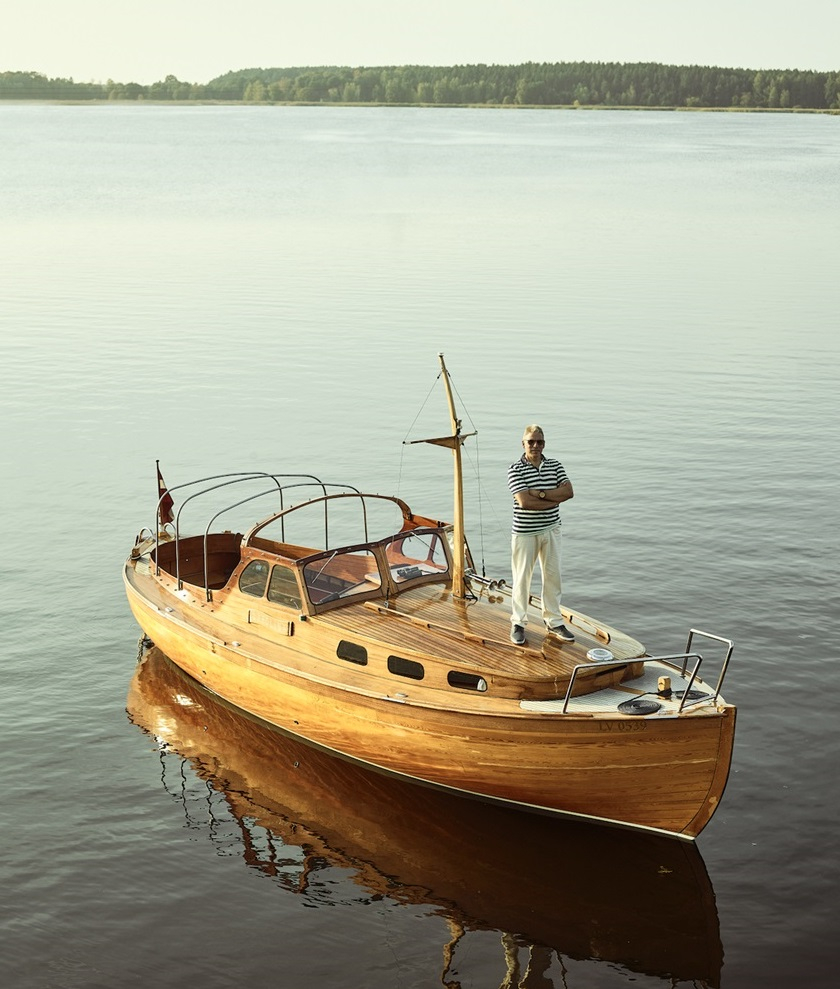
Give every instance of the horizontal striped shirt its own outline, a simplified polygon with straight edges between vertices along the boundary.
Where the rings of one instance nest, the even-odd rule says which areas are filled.
[[[527,489],[548,490],[558,487],[569,480],[561,462],[544,456],[538,468],[533,466],[524,455],[510,466],[508,472],[508,483],[511,494],[515,496],[519,492]],[[556,504],[548,504],[544,510],[526,510],[521,508],[514,497],[512,532],[517,533],[529,533],[541,531],[560,524],[560,506]]]

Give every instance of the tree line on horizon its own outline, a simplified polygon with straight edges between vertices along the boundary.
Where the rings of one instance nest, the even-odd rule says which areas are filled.
[[[576,62],[572,63],[527,63],[519,65],[407,66],[374,67],[255,68],[230,71],[204,84],[183,82],[172,75],[147,86],[132,82],[78,83],[71,79],[51,78],[32,72],[0,72],[0,99],[37,100],[218,101],[252,103],[299,103],[423,105],[584,106],[840,110],[840,72],[818,72],[810,70],[766,70],[639,63]]]

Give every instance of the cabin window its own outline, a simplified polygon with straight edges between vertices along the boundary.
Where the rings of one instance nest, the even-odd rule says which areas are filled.
[[[291,568],[281,565],[275,565],[272,570],[271,578],[268,590],[268,600],[299,611],[302,605],[301,597],[295,573]]]
[[[394,581],[399,584],[416,577],[433,575],[444,576],[448,573],[448,560],[446,554],[444,541],[438,532],[422,531],[411,531],[401,533],[389,540],[385,547],[386,556]]]
[[[360,665],[367,665],[368,661],[367,651],[364,647],[352,642],[341,640],[338,645],[336,652],[338,657],[347,661]]]
[[[264,595],[269,573],[269,564],[263,560],[254,560],[247,565],[240,575],[239,588],[242,592],[259,598]]]
[[[424,667],[419,663],[415,661],[392,655],[388,657],[387,664],[388,669],[392,674],[417,680],[422,680],[424,677]]]
[[[487,683],[485,679],[474,674],[457,671],[449,671],[447,678],[449,685],[457,688],[485,692],[487,689]]]
[[[372,552],[368,548],[339,550],[308,560],[303,570],[305,583],[310,600],[317,605],[371,591],[379,586],[380,580],[376,560]]]

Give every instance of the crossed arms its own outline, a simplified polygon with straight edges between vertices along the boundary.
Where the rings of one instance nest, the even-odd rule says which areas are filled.
[[[556,505],[571,499],[574,495],[572,484],[568,480],[553,489],[544,489],[545,499],[539,496],[540,489],[533,489],[527,488],[515,493],[514,498],[521,509],[529,511],[536,511],[543,510],[552,505]]]

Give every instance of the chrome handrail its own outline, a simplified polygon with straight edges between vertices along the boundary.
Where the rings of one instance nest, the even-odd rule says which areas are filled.
[[[716,701],[720,693],[734,647],[733,641],[729,639],[693,628],[689,630],[686,648],[687,653],[691,648],[693,637],[697,635],[705,637],[727,645],[728,649],[721,668],[713,698]]]
[[[204,480],[214,480],[225,477],[234,478],[196,492],[185,499],[179,507],[175,517],[175,536],[176,586],[178,590],[182,589],[183,582],[180,576],[180,517],[183,510],[190,501],[216,490],[235,484],[264,477],[270,477],[275,481],[276,487],[266,492],[262,492],[260,496],[277,491],[282,493],[282,488],[276,476],[263,472],[251,472],[244,474],[231,474],[217,475]],[[188,482],[170,490],[177,490],[198,482]],[[205,546],[205,571],[207,562],[206,557],[206,543]]]
[[[677,712],[681,713],[687,707],[692,707],[709,701],[713,703],[717,702],[734,648],[734,644],[732,640],[691,627],[689,631],[685,653],[673,655],[646,657],[632,657],[624,660],[579,664],[574,667],[565,696],[562,713],[566,713],[578,672],[591,669],[609,669],[634,663],[664,662],[672,665],[676,662],[682,661],[681,677],[685,679],[689,661],[696,659]],[[728,646],[713,695],[705,694],[688,705],[687,701],[703,659],[700,653],[691,653],[691,647],[695,636],[701,636]]]
[[[235,472],[210,476],[167,488],[165,492],[159,497],[156,510],[155,530],[155,554],[156,562],[155,575],[159,576],[160,572],[159,553],[159,536],[161,528],[160,511],[161,505],[165,497],[173,492],[199,484],[203,484],[223,478],[232,478],[236,479],[225,483],[230,484],[267,475],[263,472]],[[180,590],[179,559],[178,546],[180,513],[187,502],[192,500],[209,491],[216,490],[224,485],[213,485],[212,487],[203,489],[190,496],[183,501],[176,514],[174,524],[174,534],[176,557],[176,577]]]
[[[666,656],[640,657],[633,657],[621,660],[612,660],[605,662],[595,662],[578,664],[574,667],[564,699],[564,703],[561,713],[566,714],[569,703],[577,676],[580,671],[594,669],[612,669],[638,663],[667,662],[672,663],[676,661],[683,660],[682,676],[684,677],[687,664],[690,659],[696,659],[689,681],[677,712],[681,713],[686,705],[690,689],[694,682],[702,661],[702,655],[683,653]],[[709,695],[696,701],[691,706],[703,702]]]
[[[268,494],[273,494],[276,489],[269,489],[250,496],[223,509],[210,518],[205,528],[203,543],[204,567],[204,584],[206,599],[207,603],[213,601],[212,592],[209,583],[209,552],[208,552],[210,529],[211,525],[223,514],[251,501],[263,497]],[[178,590],[183,585],[178,577]],[[177,559],[177,545],[176,547],[176,561]]]
[[[274,486],[220,509],[210,520],[205,528],[203,544],[204,568],[204,584],[208,602],[212,597],[209,584],[209,531],[211,526],[221,515],[248,502],[268,495],[279,494],[280,511],[270,518],[280,517],[281,538],[285,538],[285,517],[284,493],[300,487],[315,487],[320,489],[324,502],[324,534],[325,546],[329,546],[329,530],[328,489],[348,491],[362,499],[363,523],[366,539],[368,535],[367,507],[361,490],[350,484],[325,482],[315,475],[298,473],[290,474],[278,474],[261,471],[246,472],[234,472],[209,476],[170,487],[159,497],[156,509],[156,524],[154,530],[154,544],[156,564],[155,573],[157,577],[160,573],[159,555],[161,524],[161,506],[165,498],[174,492],[199,485],[204,486],[183,500],[176,511],[174,520],[175,568],[176,588],[182,590],[184,582],[180,573],[180,514],[189,502],[201,496],[231,485],[268,478],[274,482]],[[295,479],[294,483],[282,484],[280,479]]]
[[[264,492],[260,496],[279,492],[281,509],[283,508],[283,494],[284,488],[279,479],[284,478],[307,478],[307,483],[317,485],[326,493],[326,485],[317,476],[297,473],[293,474],[278,474],[261,471],[251,471],[249,472],[232,472],[201,478],[168,488],[159,498],[156,511],[156,523],[155,532],[159,533],[161,528],[160,517],[160,509],[164,498],[174,492],[198,485],[229,478],[221,483],[205,487],[186,498],[179,507],[175,515],[174,530],[176,565],[176,579],[179,590],[182,586],[180,575],[180,516],[183,509],[189,501],[227,486],[263,478],[271,478],[277,487]],[[156,577],[160,572],[160,564],[156,561]],[[159,544],[159,537],[155,537],[155,551]],[[286,485],[289,488],[301,485]],[[227,508],[237,507],[232,505]]]

